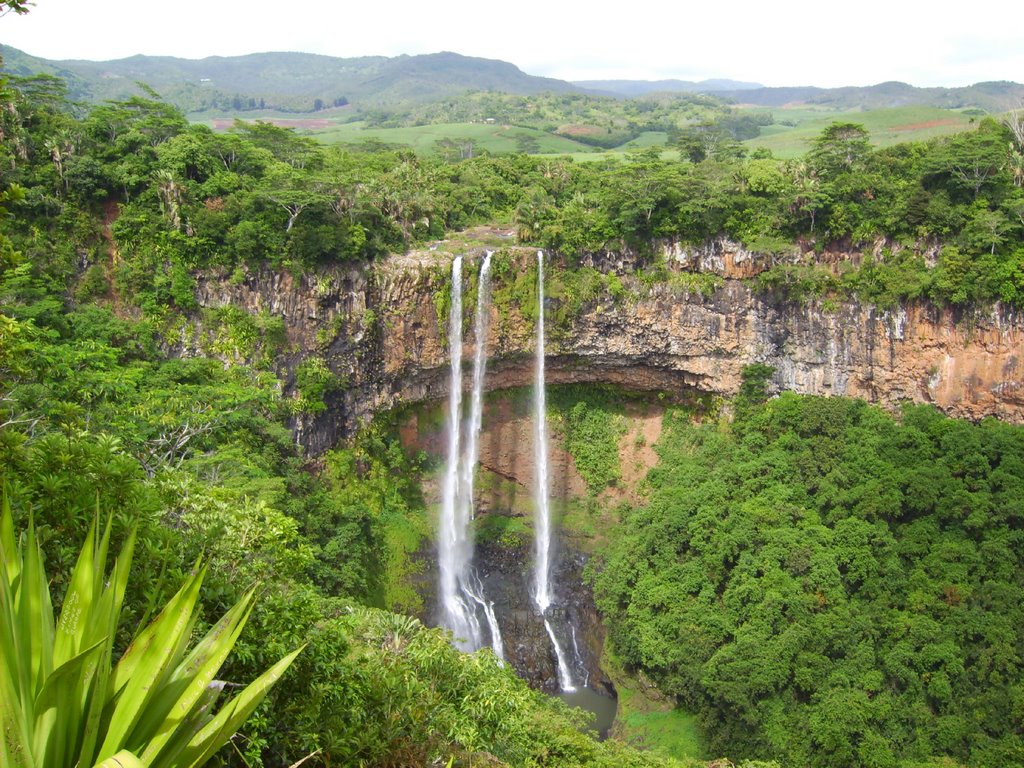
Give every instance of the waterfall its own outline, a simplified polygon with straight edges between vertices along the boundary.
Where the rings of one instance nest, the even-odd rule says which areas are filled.
[[[468,528],[468,522],[474,518],[473,500],[475,473],[479,457],[479,436],[482,424],[482,406],[483,384],[486,371],[486,345],[489,328],[490,263],[492,254],[488,250],[481,265],[478,283],[478,292],[474,320],[474,332],[475,340],[470,411],[466,433],[466,445],[463,453],[460,471],[458,501],[460,521]]]
[[[538,309],[535,366],[534,401],[534,450],[536,518],[535,555],[535,572],[534,599],[541,614],[545,613],[551,603],[549,570],[550,566],[550,544],[551,526],[549,504],[548,462],[546,422],[545,375],[544,283],[543,252],[538,250]]]
[[[546,418],[545,374],[544,282],[544,270],[543,251],[537,251],[538,275],[538,311],[535,368],[534,401],[534,447],[536,520],[535,578],[534,599],[556,654],[559,684],[562,691],[571,692],[576,690],[565,655],[546,614],[552,602],[552,591],[550,575],[550,553],[551,525],[549,501],[548,460]]]
[[[491,646],[499,660],[504,660],[503,644],[492,602],[484,597],[483,586],[471,565],[472,555],[472,545],[470,523],[475,517],[473,503],[476,470],[479,458],[479,437],[482,425],[482,415],[483,387],[486,370],[490,312],[490,268],[492,252],[487,251],[480,267],[477,299],[474,318],[474,353],[472,387],[470,401],[470,411],[466,432],[466,442],[461,461],[459,491],[457,495],[458,518],[467,533],[466,538],[468,554],[459,580],[463,593],[483,611],[491,637]]]
[[[496,616],[493,602],[487,600],[483,593],[482,584],[475,572],[471,570],[463,586],[464,593],[483,611],[491,637],[491,647],[500,662],[505,662],[503,642]]]
[[[585,689],[589,684],[589,671],[586,666],[585,662],[580,651],[577,641],[577,636],[574,624],[570,622],[571,635],[577,669],[582,672],[584,676],[583,685]]]
[[[463,650],[472,651],[480,646],[480,632],[474,611],[463,598],[461,584],[468,563],[469,543],[465,524],[460,518],[459,485],[462,385],[462,256],[456,256],[452,263],[451,292],[448,325],[448,338],[450,354],[449,397],[446,419],[447,449],[445,473],[442,486],[442,503],[439,530],[439,555],[441,624],[453,632],[456,646]]]
[[[482,415],[483,386],[486,370],[486,343],[489,329],[490,275],[491,252],[487,252],[481,265],[474,322],[475,341],[470,411],[465,427],[465,445],[460,445],[463,431],[460,420],[462,405],[462,317],[461,255],[453,260],[451,298],[448,329],[450,353],[450,385],[447,420],[447,460],[442,492],[442,506],[439,537],[440,589],[442,625],[453,631],[456,644],[461,650],[474,651],[483,645],[477,608],[482,612],[487,623],[492,647],[499,660],[504,660],[503,644],[492,601],[486,599],[481,581],[472,566],[473,548],[471,522],[474,517],[473,499]]]
[[[554,648],[556,654],[559,683],[561,691],[568,693],[574,692],[576,689],[563,651],[547,618],[545,616],[544,623],[548,635]]]

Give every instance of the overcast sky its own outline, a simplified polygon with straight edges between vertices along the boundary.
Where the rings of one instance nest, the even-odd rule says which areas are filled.
[[[513,62],[527,73],[567,79],[700,79],[718,77],[761,82],[767,85],[867,85],[891,79],[918,85],[965,85],[984,80],[1024,80],[1024,30],[1010,0],[914,3],[898,0],[775,0],[677,0],[616,2],[610,5],[568,0],[505,0],[501,2],[377,0],[293,0],[287,3],[262,0],[207,0],[191,4],[146,0],[38,0],[29,15],[0,17],[0,42],[44,58],[107,60],[141,53],[192,58],[270,51],[302,51],[342,57],[428,53],[444,50]]]

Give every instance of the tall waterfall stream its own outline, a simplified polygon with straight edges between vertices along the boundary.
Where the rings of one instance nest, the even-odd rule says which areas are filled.
[[[487,562],[481,573],[474,564],[475,546],[473,533],[475,481],[479,460],[490,313],[491,252],[487,252],[480,262],[476,304],[473,319],[473,351],[471,387],[466,398],[463,394],[463,256],[454,257],[451,267],[451,297],[447,323],[449,351],[449,387],[445,423],[445,463],[441,486],[441,508],[438,533],[438,604],[440,625],[452,631],[455,645],[468,653],[489,645],[499,659],[523,659],[523,653],[553,660],[560,695],[575,706],[582,706],[598,715],[598,731],[604,736],[615,711],[614,699],[589,686],[591,675],[576,632],[582,617],[578,603],[578,585],[568,584],[561,590],[557,582],[567,577],[556,550],[551,509],[545,381],[544,253],[538,250],[538,311],[532,400],[534,545],[532,572],[518,594],[505,568]],[[508,648],[501,627],[504,623],[515,644]],[[589,650],[591,663],[596,663],[594,652]],[[586,629],[589,620],[579,626]]]

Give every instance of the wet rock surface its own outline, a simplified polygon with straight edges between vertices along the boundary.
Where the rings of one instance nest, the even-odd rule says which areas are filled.
[[[710,296],[676,290],[667,284],[643,286],[630,274],[638,262],[634,253],[603,253],[586,257],[598,270],[616,272],[635,298],[620,303],[602,295],[584,307],[567,328],[552,328],[547,347],[548,383],[604,382],[674,394],[696,391],[730,396],[738,390],[742,368],[755,361],[775,367],[772,388],[808,394],[857,396],[893,408],[906,401],[932,403],[949,415],[977,420],[988,415],[1024,424],[1024,316],[1002,307],[952,311],[918,303],[886,310],[852,300],[825,306],[821,301],[785,302],[754,293],[744,281],[781,258],[746,251],[735,244],[717,240],[699,249],[666,242],[658,245],[671,270],[715,273],[724,283]],[[352,433],[375,413],[408,403],[443,399],[447,391],[447,350],[435,300],[445,289],[451,256],[442,249],[391,257],[368,266],[329,269],[299,276],[267,270],[254,271],[238,283],[225,275],[205,274],[197,280],[196,302],[205,309],[234,305],[254,314],[265,313],[283,319],[287,347],[274,359],[290,394],[296,366],[309,356],[320,356],[342,385],[327,397],[326,412],[294,418],[294,433],[310,454],[317,454]],[[533,326],[514,306],[501,313],[492,307],[487,390],[529,385],[532,374]],[[212,333],[200,311],[169,345],[170,353],[197,355],[202,339]],[[829,264],[858,263],[862,252],[820,254],[819,262]],[[534,249],[513,249],[524,264],[536,257]],[[467,253],[470,263],[484,251]],[[467,356],[475,340],[465,338]]]
[[[532,599],[532,550],[526,546],[509,549],[491,543],[477,547],[475,564],[488,598],[493,601],[503,636],[506,659],[519,675],[535,687],[550,692],[559,691],[557,659],[543,620]],[[613,694],[615,690],[599,665],[604,638],[604,631],[597,614],[589,587],[583,581],[584,556],[559,543],[552,571],[556,598],[545,614],[567,658],[574,684]]]

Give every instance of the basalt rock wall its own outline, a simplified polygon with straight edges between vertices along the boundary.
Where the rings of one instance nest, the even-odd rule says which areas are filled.
[[[1004,308],[957,312],[916,304],[886,311],[856,301],[836,304],[781,302],[756,294],[745,281],[779,259],[749,252],[725,241],[688,249],[671,243],[660,246],[671,270],[710,271],[725,279],[713,294],[686,293],[665,282],[646,287],[631,275],[638,257],[628,252],[595,254],[585,258],[594,268],[618,273],[627,293],[616,301],[607,293],[590,302],[569,324],[549,328],[547,379],[554,384],[598,381],[671,393],[702,392],[730,395],[737,391],[743,366],[757,362],[774,366],[773,388],[811,394],[857,396],[892,408],[904,401],[932,403],[950,415],[973,419],[989,416],[1024,423],[1024,317]],[[276,359],[290,388],[296,366],[304,359],[318,355],[337,376],[338,386],[326,396],[327,411],[295,419],[296,435],[312,455],[326,449],[376,412],[406,403],[444,398],[447,386],[447,358],[442,297],[447,288],[451,254],[436,250],[392,257],[369,266],[298,275],[268,271],[250,273],[241,281],[206,275],[199,280],[196,297],[200,307],[215,308],[230,304],[284,319],[285,347]],[[534,327],[516,307],[492,307],[487,389],[530,385]],[[535,256],[533,250],[516,249],[513,256],[524,269]],[[859,252],[822,255],[825,261],[858,260]],[[471,354],[472,334],[467,332],[464,360]],[[189,344],[182,340],[177,351],[189,355]],[[468,252],[470,265],[483,250]]]

